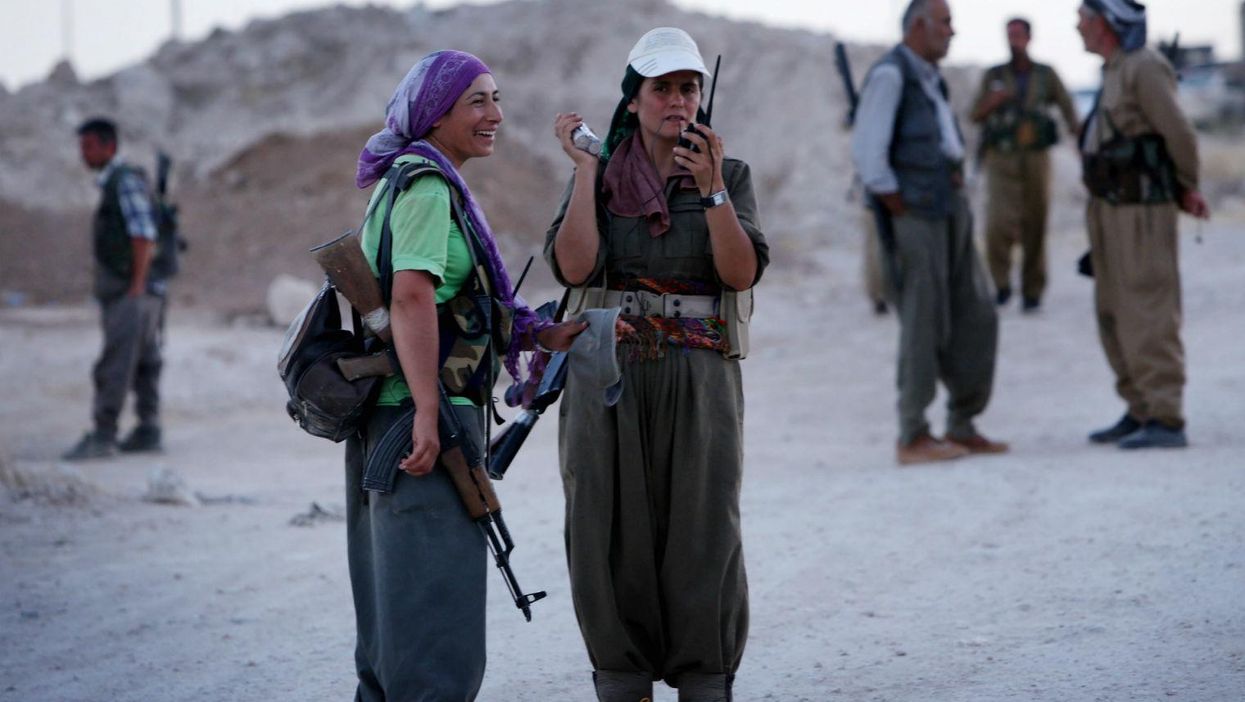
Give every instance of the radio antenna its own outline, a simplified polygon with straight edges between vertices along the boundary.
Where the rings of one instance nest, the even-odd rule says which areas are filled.
[[[716,84],[720,68],[721,60],[721,55],[719,54],[716,59],[711,84],[710,92],[707,109],[705,111],[705,126],[711,126],[714,97],[716,90]]]

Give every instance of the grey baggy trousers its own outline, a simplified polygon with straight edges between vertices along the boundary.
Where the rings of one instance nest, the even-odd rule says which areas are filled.
[[[748,595],[741,534],[739,501],[742,479],[744,400],[739,362],[725,359],[717,351],[670,348],[663,358],[624,363],[624,390],[616,406],[605,407],[599,388],[580,388],[572,375],[561,399],[559,441],[566,510],[566,548],[575,610],[591,662],[597,671],[643,673],[677,686],[683,674],[730,675],[739,668],[748,633]]]
[[[140,426],[159,427],[159,399],[158,384],[162,366],[161,345],[165,297],[145,293],[137,298],[126,295],[100,300],[103,341],[101,353],[93,368],[92,376],[94,385],[93,418],[96,435],[108,438],[116,437],[119,418],[130,389],[135,392],[135,410]]]
[[[897,379],[899,394],[900,443],[907,444],[929,429],[925,411],[935,397],[939,379],[949,391],[946,434],[963,437],[976,432],[971,420],[985,410],[991,395],[996,356],[998,326],[991,286],[973,241],[971,212],[964,196],[956,192],[950,217],[932,218],[911,214],[893,218],[901,283],[897,305],[901,327]]]
[[[367,454],[402,411],[399,407],[376,407],[363,436],[348,439],[346,449],[347,549],[357,628],[356,665],[359,681],[356,696],[358,702],[467,702],[474,700],[481,684],[485,667],[486,544],[480,528],[470,519],[446,471],[439,465],[428,475],[416,477],[399,471],[391,494],[365,492],[359,487]],[[457,407],[459,417],[471,439],[483,445],[483,413],[478,407]]]

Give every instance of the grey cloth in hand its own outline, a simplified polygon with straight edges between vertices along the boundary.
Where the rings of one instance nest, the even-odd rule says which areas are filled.
[[[617,355],[616,324],[621,308],[616,308],[590,309],[581,313],[575,320],[588,323],[589,327],[576,337],[569,352],[569,372],[575,383],[591,388],[600,388],[603,392],[603,401],[606,406],[612,406],[618,402],[623,390],[623,378]]]

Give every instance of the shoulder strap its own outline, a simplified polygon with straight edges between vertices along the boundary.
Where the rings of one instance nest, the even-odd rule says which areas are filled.
[[[391,166],[385,177],[386,184],[384,192],[375,200],[364,221],[364,226],[382,199],[387,201],[377,256],[377,266],[384,305],[387,309],[391,303],[393,281],[391,216],[398,195],[410,187],[419,176],[432,173],[442,175],[439,169],[429,164],[404,164]]]
[[[479,289],[490,296],[496,292],[496,286],[489,273],[488,269],[481,266],[481,260],[487,260],[487,254],[483,244],[474,228],[462,210],[461,195],[453,185],[447,181],[450,189],[451,215],[457,222],[467,242],[474,280]]]
[[[393,282],[391,214],[398,195],[406,190],[421,176],[432,174],[445,178],[444,173],[434,165],[408,163],[393,166],[386,175],[386,191],[376,199],[364,220],[365,224],[382,199],[387,200],[386,215],[383,221],[377,256],[377,264],[383,301],[387,308],[391,303]],[[482,244],[463,212],[460,196],[453,184],[446,179],[450,192],[451,215],[458,223],[468,242],[468,249],[472,262],[472,271],[478,283],[486,290],[490,290],[490,281],[480,279],[481,275],[479,261],[482,257]]]

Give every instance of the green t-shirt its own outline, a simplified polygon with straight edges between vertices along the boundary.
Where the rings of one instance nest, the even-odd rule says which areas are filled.
[[[450,186],[444,179],[435,175],[426,175],[418,178],[395,202],[391,219],[392,243],[392,261],[394,272],[405,270],[427,271],[436,282],[435,301],[440,304],[454,297],[471,274],[471,258],[467,242],[457,223],[451,215]],[[362,230],[361,245],[374,274],[380,275],[376,262],[386,204],[381,202]],[[398,378],[387,378],[382,384],[377,405],[396,406],[411,396],[407,383]],[[429,160],[413,155],[405,155],[396,160],[398,164],[410,162],[432,164]],[[368,207],[380,196],[386,182],[382,179],[374,189]],[[471,401],[455,397],[455,403]]]

